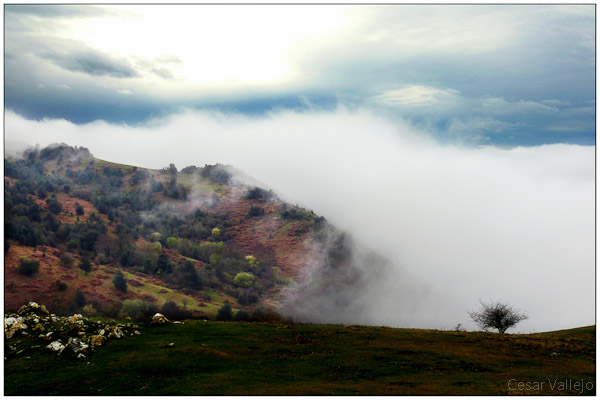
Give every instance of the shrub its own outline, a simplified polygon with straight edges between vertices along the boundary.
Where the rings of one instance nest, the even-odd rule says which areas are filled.
[[[497,329],[498,333],[502,334],[509,328],[515,325],[519,322],[528,318],[526,314],[520,312],[509,305],[498,302],[491,302],[487,304],[480,301],[481,306],[479,311],[475,311],[469,312],[470,317],[484,330],[491,329]]]
[[[260,216],[264,215],[265,211],[263,207],[251,205],[248,211],[247,216],[249,218]]]
[[[48,198],[46,200],[47,207],[52,213],[56,214],[59,214],[62,210],[62,204],[58,201],[56,197],[52,196],[54,197]]]
[[[233,281],[233,282],[236,286],[241,287],[248,288],[253,286],[255,281],[255,278],[253,274],[246,272],[239,272],[235,277]]]
[[[239,310],[235,315],[233,319],[235,321],[250,321],[250,315],[247,311],[243,310]]]
[[[274,310],[261,307],[257,307],[252,313],[251,317],[251,321],[262,322],[275,322],[281,320],[281,316],[274,311]]]
[[[55,283],[55,285],[58,291],[63,291],[67,290],[68,287],[66,283],[61,281],[62,280],[56,280]]]
[[[191,165],[184,168],[179,172],[181,172],[185,174],[191,174],[196,172],[200,169],[194,165]]]
[[[131,182],[133,185],[137,185],[140,181],[142,181],[146,180],[149,176],[149,175],[148,171],[144,170],[135,170],[132,179],[131,177]]]
[[[39,261],[35,260],[27,260],[23,258],[21,258],[19,263],[18,272],[21,274],[28,276],[32,276],[36,273],[37,273],[40,267],[40,265]]]
[[[193,263],[188,260],[186,260],[179,270],[178,277],[182,285],[189,287],[196,290],[202,288],[202,283],[198,274],[196,268]]]
[[[158,242],[161,238],[161,234],[158,232],[154,232],[150,234],[151,241],[154,242]]]
[[[251,255],[248,255],[244,257],[245,261],[247,261],[251,269],[254,269],[258,266],[258,262],[255,256]]]
[[[202,168],[200,172],[202,176],[211,180],[218,183],[224,184],[228,184],[231,178],[231,174],[220,164],[214,165],[206,165]]]
[[[27,216],[33,221],[41,221],[41,214],[40,207],[36,204],[38,203],[33,203],[27,210]]]
[[[55,232],[59,229],[60,224],[52,214],[47,214],[45,218],[44,219],[44,227],[50,232]]]
[[[180,245],[180,241],[178,238],[174,237],[168,237],[166,240],[166,245],[169,249],[173,249],[175,250],[179,249]]]
[[[45,188],[41,187],[37,189],[37,194],[40,199],[45,199],[47,196],[47,192]]]
[[[131,300],[128,299],[124,301],[121,308],[118,313],[118,318],[130,317],[136,320],[140,320],[148,318],[154,315],[158,311],[158,307],[154,304],[139,299]]]
[[[230,301],[226,301],[224,305],[218,310],[217,319],[219,321],[231,321],[233,316],[232,313],[232,308],[229,302]]]
[[[168,258],[164,253],[161,253],[158,257],[157,259],[156,266],[158,272],[165,273],[170,273],[172,272],[172,268]]]
[[[78,266],[79,266],[79,268],[87,274],[92,271],[92,265],[88,258],[84,258],[86,257],[82,258]]]
[[[150,191],[153,193],[155,193],[163,190],[164,188],[164,187],[162,183],[153,179],[150,182]]]
[[[75,211],[77,216],[83,216],[84,214],[84,209],[80,204],[76,203]]]
[[[256,292],[252,291],[249,291],[247,295],[247,301],[249,304],[256,303],[259,301],[259,296]]]
[[[206,263],[210,262],[211,256],[221,254],[224,249],[224,244],[221,242],[202,242],[198,247],[198,259]],[[213,233],[215,229],[219,230],[216,227],[213,231]]]
[[[246,305],[258,302],[259,298],[258,294],[252,289],[250,290],[242,290],[239,294],[237,298],[238,303],[242,305]]]
[[[293,207],[289,211],[285,205],[280,213],[280,216],[285,219],[298,220],[304,219],[309,217],[312,215],[307,212],[297,207]]]
[[[77,306],[77,307],[81,308],[85,306],[87,302],[84,294],[78,288],[75,294],[75,303]]]
[[[127,291],[127,281],[124,276],[121,270],[119,270],[114,276],[112,281],[116,289],[124,293],[128,292]]]
[[[169,301],[161,307],[160,312],[166,317],[171,320],[183,320],[191,318],[191,314],[188,310],[182,309],[173,301]]]
[[[60,265],[66,268],[70,268],[73,264],[74,260],[73,259],[70,255],[66,253],[62,253],[59,258],[59,261]]]
[[[246,195],[246,198],[250,200],[255,199],[253,200],[265,201],[269,199],[273,196],[273,193],[269,191],[264,190],[258,187],[253,187],[255,188],[250,189]]]

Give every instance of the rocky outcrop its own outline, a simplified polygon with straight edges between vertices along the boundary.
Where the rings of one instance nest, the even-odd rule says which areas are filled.
[[[26,316],[33,315],[42,316],[46,316],[50,314],[44,305],[40,305],[35,302],[30,302],[26,305],[21,306],[17,312],[18,316]]]
[[[62,352],[65,348],[65,346],[59,341],[61,340],[58,340],[51,343],[47,346],[47,348],[53,351],[55,351]]]
[[[159,313],[157,313],[152,317],[151,324],[164,324],[169,322],[169,320],[163,315]]]
[[[27,350],[39,348],[45,348],[49,351],[63,356],[67,355],[79,358],[85,358],[87,354],[94,351],[98,347],[103,345],[111,339],[120,339],[126,336],[140,335],[139,327],[131,323],[108,323],[87,318],[80,314],[63,317],[59,317],[49,312],[44,306],[34,302],[30,302],[26,305],[22,306],[16,314],[6,314],[4,320],[5,336],[6,340],[12,339],[4,358],[20,354]],[[24,340],[18,340],[22,336],[29,336],[37,342],[42,342],[42,344],[31,344],[31,340],[27,341],[29,349],[23,344]]]

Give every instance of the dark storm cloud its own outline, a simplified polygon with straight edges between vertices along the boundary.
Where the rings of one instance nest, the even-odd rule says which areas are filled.
[[[62,118],[78,124],[87,123],[98,120],[103,120],[115,123],[125,123],[135,125],[153,117],[163,116],[176,110],[175,106],[160,104],[149,100],[116,94],[112,91],[104,89],[98,89],[94,91],[73,93],[73,90],[61,89],[55,86],[43,87],[32,85],[26,88],[21,87],[17,88],[8,85],[5,90],[6,100],[5,107],[12,110],[29,119],[36,120],[41,120],[45,118]]]

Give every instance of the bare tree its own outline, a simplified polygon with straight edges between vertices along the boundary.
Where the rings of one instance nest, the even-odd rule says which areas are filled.
[[[485,303],[480,301],[481,306],[479,310],[469,312],[470,317],[477,323],[479,327],[485,330],[490,329],[497,329],[499,333],[503,334],[507,329],[512,327],[521,321],[528,318],[527,314],[523,313],[509,305],[498,302]]]

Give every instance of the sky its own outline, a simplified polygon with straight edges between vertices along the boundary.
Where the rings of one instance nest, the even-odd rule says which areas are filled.
[[[88,147],[97,158],[152,168],[227,163],[262,182],[286,200],[312,209],[359,242],[392,261],[393,267],[363,288],[360,298],[366,306],[355,322],[397,326],[452,329],[459,323],[475,330],[466,313],[482,300],[504,300],[531,314],[518,328],[523,332],[562,329],[595,323],[595,10],[593,5],[353,6],[158,6],[5,6],[5,149],[18,150],[29,145],[59,143]]]
[[[332,110],[338,106],[367,107],[392,119],[400,118],[435,135],[440,140],[456,143],[514,146],[556,143],[595,144],[595,5],[429,5],[425,6],[393,5],[370,6],[362,5],[163,5],[97,6],[5,5],[5,107],[29,119],[62,118],[78,124],[100,120],[115,123],[137,124],[187,108],[239,112],[245,115],[261,115],[277,109],[310,110]]]

